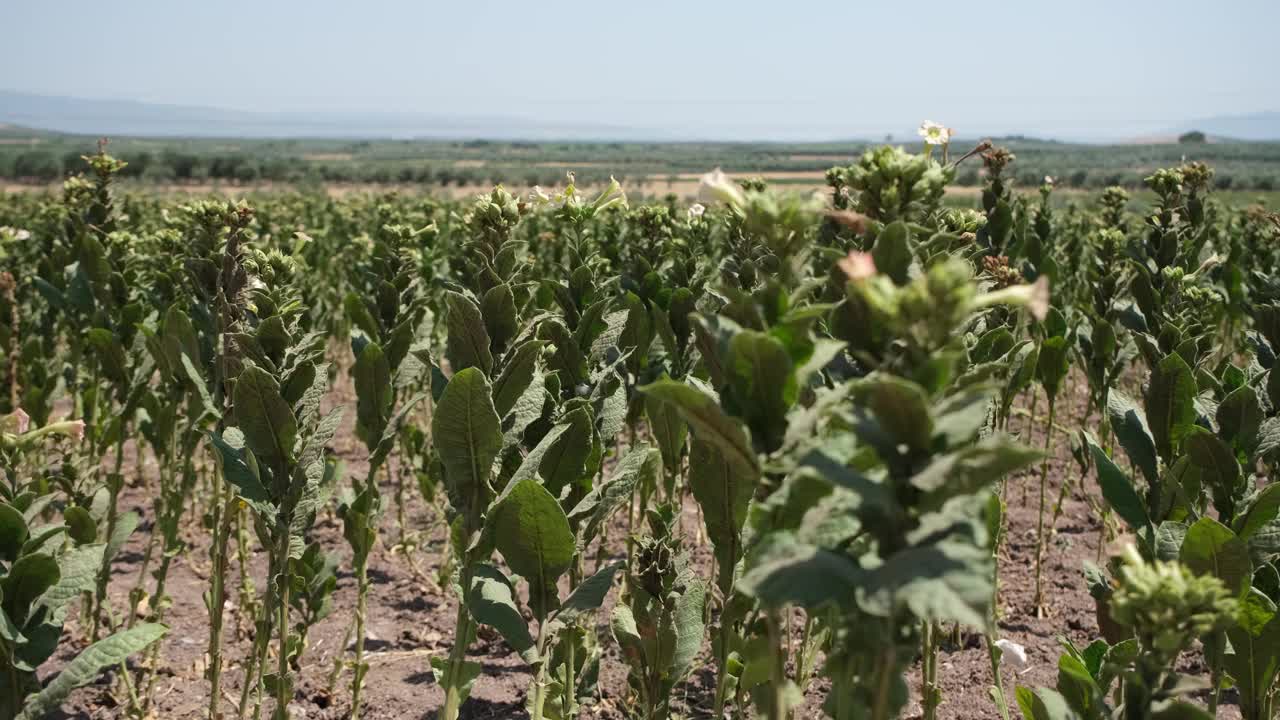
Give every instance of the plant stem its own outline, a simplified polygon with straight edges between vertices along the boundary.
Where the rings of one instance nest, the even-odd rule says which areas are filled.
[[[211,550],[212,568],[208,608],[210,615],[210,629],[208,653],[209,661],[210,697],[209,720],[220,720],[220,712],[222,656],[221,651],[224,614],[223,607],[225,603],[226,545],[230,530],[234,498],[229,499],[225,508],[217,494],[221,483],[214,479],[215,494],[213,512],[214,537]]]
[[[1049,424],[1047,428],[1044,449],[1045,454],[1040,468],[1040,494],[1037,533],[1035,577],[1035,590],[1033,602],[1033,608],[1038,617],[1043,617],[1042,561],[1045,548],[1044,537],[1044,524],[1046,505],[1047,471],[1053,448],[1053,424],[1056,410],[1054,398],[1049,396]]]

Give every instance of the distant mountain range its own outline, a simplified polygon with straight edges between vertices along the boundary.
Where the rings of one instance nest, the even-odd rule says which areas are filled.
[[[129,100],[102,100],[40,95],[0,90],[0,124],[74,134],[156,137],[263,138],[439,139],[672,141],[697,139],[674,130],[596,124],[580,125],[532,120],[516,116],[477,116],[372,112],[278,112],[234,110],[206,107],[146,103]],[[1208,117],[1170,127],[1154,128],[1148,134],[1121,136],[1101,127],[1087,137],[1057,139],[1099,142],[1172,142],[1184,131],[1199,130],[1216,140],[1280,140],[1280,112],[1269,111],[1238,115]],[[778,133],[794,140],[798,131],[791,127]],[[815,137],[811,140],[830,140],[835,138]]]
[[[1280,112],[1266,111],[1247,114],[1209,117],[1187,123],[1175,132],[1179,133],[1198,129],[1211,137],[1218,138],[1253,141],[1280,140]]]
[[[411,113],[299,112],[257,112],[193,106],[156,104],[127,100],[98,100],[28,94],[0,90],[0,123],[72,134],[94,134],[149,137],[204,137],[400,139],[467,139],[472,138],[544,140],[570,137],[588,139],[623,139],[636,134],[632,129],[602,125],[572,125],[536,122],[514,117],[436,115]]]

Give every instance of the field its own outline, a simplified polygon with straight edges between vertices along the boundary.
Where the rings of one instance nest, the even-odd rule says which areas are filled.
[[[1274,719],[1280,656],[1280,222],[1258,168],[1270,162],[1270,145],[1204,144],[1221,167],[1167,148],[1063,150],[1033,140],[985,146],[959,164],[955,148],[791,146],[567,146],[500,144],[191,141],[197,165],[235,156],[352,170],[348,177],[181,178],[133,170],[121,160],[178,151],[125,139],[87,151],[66,181],[18,173],[0,202],[0,719],[71,718],[797,718]],[[484,173],[466,184],[360,176],[401,161],[408,168]],[[12,130],[0,158],[22,138],[60,158],[84,140]],[[1094,173],[1116,173],[1125,187],[1092,188]]]

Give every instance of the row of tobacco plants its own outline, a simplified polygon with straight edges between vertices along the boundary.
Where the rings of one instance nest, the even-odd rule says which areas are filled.
[[[120,163],[102,150],[55,196],[0,197],[0,338],[6,391],[0,401],[0,719],[43,717],[104,672],[125,717],[154,715],[173,563],[206,564],[208,718],[290,717],[311,630],[332,611],[339,573],[351,573],[357,600],[330,683],[358,718],[364,709],[370,557],[392,550],[458,598],[451,650],[430,660],[444,697],[439,718],[458,719],[481,670],[470,650],[483,626],[528,667],[527,711],[533,719],[582,717],[597,700],[600,657],[611,644],[628,667],[625,712],[631,717],[898,718],[914,703],[928,720],[943,715],[939,655],[954,632],[985,636],[994,713],[1037,720],[1212,717],[1228,691],[1246,720],[1273,719],[1280,658],[1280,369],[1280,222],[1262,209],[1226,210],[1207,196],[1212,171],[1194,163],[1149,177],[1157,202],[1137,215],[1118,188],[1083,206],[1054,202],[1052,184],[1016,195],[1007,180],[1014,156],[985,142],[958,160],[884,146],[828,173],[829,192],[811,198],[712,173],[703,180],[706,208],[667,202],[630,206],[619,187],[514,196],[501,187],[463,205],[387,195],[343,200],[284,194],[248,204],[114,195]],[[1097,600],[1097,640],[1083,648],[1064,640],[1055,688],[1005,687],[1001,671],[999,564],[1015,477],[1038,507],[1034,605],[1002,612],[1044,613],[1043,561],[1068,496],[1089,500],[1096,514],[1098,557],[1077,582]],[[983,165],[985,183],[978,209],[944,207],[943,194],[963,163]],[[362,447],[351,475],[332,448],[346,412]],[[339,517],[347,549],[323,546],[314,529],[319,516]],[[433,539],[406,508],[422,501],[446,521]],[[111,570],[127,544],[141,549],[140,568],[126,579]],[[1050,478],[1054,443],[1069,443],[1077,466]],[[677,692],[704,663],[715,682],[700,695]],[[445,543],[434,568],[418,567],[430,539]],[[249,652],[228,657],[232,632],[253,638]],[[124,496],[145,498],[145,518],[122,510]],[[354,388],[352,407],[333,404],[333,386]],[[1088,397],[1085,417],[1070,417],[1075,392]],[[232,662],[244,681],[223,681]]]

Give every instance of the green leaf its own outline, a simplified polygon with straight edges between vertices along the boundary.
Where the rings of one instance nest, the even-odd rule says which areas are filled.
[[[22,512],[7,503],[0,503],[0,560],[11,562],[16,559],[29,535],[29,529]]]
[[[594,574],[579,584],[561,606],[555,616],[556,620],[566,624],[574,622],[579,616],[600,608],[612,586],[615,574],[623,567],[623,563],[615,562],[604,566]]]
[[[15,720],[38,720],[55,711],[72,691],[95,680],[104,670],[120,665],[130,656],[144,649],[164,636],[169,631],[165,625],[144,623],[101,640],[91,645],[77,656],[37,694],[29,698]]]
[[[675,646],[671,661],[673,685],[675,680],[682,679],[689,670],[691,664],[700,652],[706,635],[704,623],[706,592],[706,584],[692,575],[684,575],[682,578],[685,589],[676,602],[673,618],[675,633]]]
[[[595,537],[608,518],[630,500],[635,489],[638,485],[656,480],[661,464],[660,451],[645,445],[639,445],[630,449],[605,480],[593,488],[571,511],[568,516],[574,525],[579,526],[579,535],[583,546]]]
[[[248,450],[244,447],[245,437],[238,429],[229,428],[221,435],[211,432],[207,434],[218,456],[223,478],[237,490],[237,494],[255,509],[262,517],[271,517],[274,513],[272,509],[273,500],[245,454]]]
[[[449,291],[444,294],[448,310],[446,321],[448,336],[446,355],[455,374],[463,370],[474,367],[478,369],[487,376],[493,369],[493,359],[490,348],[491,344],[481,312],[474,301],[460,293]]]
[[[728,461],[717,445],[696,437],[692,443],[688,479],[689,488],[702,510],[708,537],[713,544],[721,576],[720,587],[727,596],[735,567],[743,552],[742,532],[750,501],[755,492],[758,478],[749,467],[736,466]]]
[[[1136,531],[1150,530],[1151,524],[1145,505],[1129,478],[1117,467],[1091,434],[1086,433],[1086,440],[1093,457],[1103,495],[1107,502],[1128,525]]]
[[[359,436],[372,451],[382,437],[394,399],[389,362],[380,345],[375,342],[368,342],[360,351],[351,372],[357,397],[357,430]]]
[[[85,593],[95,588],[99,571],[103,566],[103,560],[106,548],[104,544],[95,543],[80,546],[67,551],[58,561],[60,575],[57,581],[40,596],[38,602],[52,611],[55,620],[60,620],[65,613],[67,604],[79,598]]]
[[[1065,337],[1060,335],[1047,338],[1040,344],[1036,373],[1037,378],[1048,396],[1051,403],[1055,402],[1063,381],[1069,371],[1070,365],[1070,349]]]
[[[749,330],[742,330],[731,336],[726,368],[729,389],[728,394],[734,401],[733,413],[745,420],[754,437],[770,451],[777,448],[786,430],[786,412],[794,404],[798,392],[792,359],[784,344],[770,334]]]
[[[961,495],[974,493],[995,483],[1008,474],[1031,465],[1043,456],[1041,452],[1024,446],[1005,436],[991,436],[961,450],[935,458],[933,462],[909,480],[911,484],[926,494],[921,500],[922,509],[929,511],[940,509],[946,500]]]
[[[480,306],[485,328],[492,347],[501,351],[515,336],[518,330],[518,320],[515,299],[510,286],[505,283],[491,288],[484,294]]]
[[[69,536],[78,544],[85,544],[94,542],[97,538],[98,531],[97,524],[90,513],[86,508],[72,505],[66,508],[63,514]]]
[[[792,533],[784,531],[766,535],[761,547],[753,552],[749,560],[749,566],[737,584],[737,590],[769,607],[778,608],[788,604],[813,610],[829,606],[838,607],[850,604],[864,581],[864,572],[850,559],[837,553],[800,542]]]
[[[888,276],[898,285],[905,285],[909,279],[909,271],[913,256],[910,230],[904,221],[896,221],[886,226],[877,237],[871,251],[876,270]]]
[[[1224,656],[1225,667],[1234,680],[1240,694],[1240,709],[1245,718],[1264,718],[1272,703],[1271,699],[1280,670],[1280,617],[1273,602],[1257,590],[1252,590],[1241,599],[1239,616],[1240,622],[1227,629],[1227,636],[1234,652]]]
[[[1033,692],[1024,686],[1018,686],[1016,690],[1016,697],[1019,708],[1025,720],[1079,720],[1079,716],[1072,711],[1065,698],[1058,692],[1052,689],[1041,688]]]
[[[580,407],[568,413],[561,422],[568,426],[566,430],[541,458],[538,469],[547,490],[555,497],[560,497],[563,489],[581,484],[583,480],[587,460],[592,450],[593,430],[590,415],[585,408]]]
[[[10,566],[6,575],[0,579],[0,596],[3,608],[8,616],[19,626],[25,624],[31,606],[38,598],[57,583],[61,576],[57,561],[53,556],[43,553],[33,553],[22,556]]]
[[[645,411],[650,430],[656,440],[662,455],[664,467],[673,470],[680,467],[680,460],[688,438],[688,425],[681,415],[677,406],[663,401],[653,395],[645,395],[644,400]]]
[[[1241,540],[1247,541],[1259,531],[1273,521],[1280,512],[1280,484],[1270,484],[1265,487],[1256,495],[1243,516],[1236,521],[1237,527],[1237,533]]]
[[[493,393],[495,409],[501,418],[505,418],[515,407],[521,396],[531,384],[535,374],[543,343],[536,340],[529,340],[513,348],[506,357],[503,369],[493,384]]]
[[[533,480],[522,480],[508,489],[501,501],[495,504],[491,516],[495,546],[511,569],[530,583],[530,603],[538,619],[545,619],[556,599],[556,581],[571,565],[576,552],[575,538],[559,502],[542,485]]]
[[[991,596],[992,557],[986,549],[955,541],[905,549],[886,558],[883,564],[867,572],[859,592],[858,603],[866,612],[883,617],[891,617],[905,605],[919,618],[941,621],[952,621],[976,627],[983,626]]]
[[[1158,462],[1155,441],[1148,427],[1145,414],[1130,398],[1119,391],[1113,389],[1108,396],[1108,412],[1112,430],[1131,461],[1142,473],[1148,485],[1154,486],[1159,483]]]
[[[885,374],[877,374],[869,377],[855,387],[855,397],[870,409],[883,430],[887,432],[895,448],[897,444],[905,444],[915,451],[924,451],[930,447],[934,432],[934,427],[926,394],[923,388],[913,382]]]
[[[1233,451],[1217,436],[1202,427],[1193,426],[1188,429],[1183,441],[1183,448],[1192,464],[1201,470],[1202,483],[1213,489],[1215,497],[1231,497],[1242,480],[1240,466]]]
[[[716,445],[730,462],[755,474],[759,471],[757,456],[739,422],[727,415],[714,398],[687,384],[668,379],[662,379],[638,389],[642,392],[676,406],[693,429],[695,434]]]
[[[487,507],[492,491],[489,485],[492,465],[502,448],[502,433],[499,419],[493,405],[489,382],[480,368],[468,368],[455,374],[446,387],[435,409],[432,420],[432,438],[445,470],[444,480],[455,511],[476,522]]]
[[[258,457],[270,461],[283,462],[290,457],[297,431],[296,421],[289,405],[282,397],[276,380],[263,370],[253,365],[247,365],[236,380],[233,394],[237,425],[244,434],[247,447]]]
[[[1243,385],[1227,395],[1218,406],[1215,416],[1222,438],[1236,447],[1248,451],[1256,441],[1258,431],[1263,420],[1263,413],[1260,400],[1255,389],[1247,385]]]
[[[1145,395],[1146,412],[1157,451],[1167,462],[1171,462],[1174,448],[1196,420],[1195,397],[1198,389],[1192,370],[1178,354],[1170,354],[1160,361],[1151,374]]]
[[[1246,589],[1252,573],[1252,566],[1247,545],[1228,528],[1215,520],[1205,517],[1194,523],[1188,530],[1181,549],[1180,561],[1196,574],[1217,577],[1232,595],[1238,595]]]
[[[467,598],[467,609],[477,622],[495,628],[513,649],[523,656],[535,647],[534,640],[519,609],[515,591],[509,579],[499,569],[480,562],[473,570],[472,582]]]

